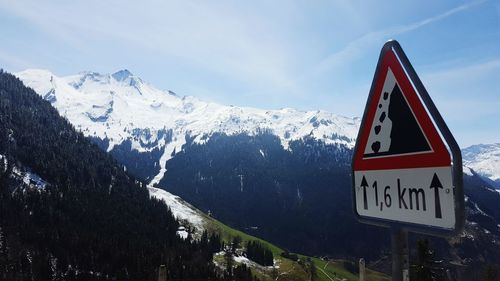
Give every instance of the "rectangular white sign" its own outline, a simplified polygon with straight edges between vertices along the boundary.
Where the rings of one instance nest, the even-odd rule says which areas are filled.
[[[355,192],[356,208],[359,215],[363,217],[377,218],[407,223],[412,223],[449,229],[453,229],[455,225],[455,210],[454,189],[452,181],[452,171],[451,167],[440,167],[404,169],[354,171],[355,181]]]

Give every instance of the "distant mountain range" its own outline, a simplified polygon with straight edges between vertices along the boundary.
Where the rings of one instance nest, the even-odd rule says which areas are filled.
[[[265,130],[277,136],[284,148],[288,148],[291,141],[311,137],[327,144],[342,144],[349,148],[353,148],[361,118],[349,118],[322,111],[303,111],[287,108],[276,110],[267,110],[245,107],[227,106],[201,100],[191,96],[179,96],[172,91],[163,91],[147,83],[127,70],[121,70],[111,74],[101,74],[94,72],[84,72],[74,75],[59,77],[47,70],[31,69],[14,74],[51,104],[64,116],[87,136],[108,140],[107,150],[111,151],[114,146],[130,140],[130,147],[138,152],[150,152],[158,149],[158,172],[148,178],[157,184],[163,177],[166,170],[165,163],[176,153],[182,150],[182,146],[186,143],[186,136],[191,137],[195,143],[206,143],[212,134],[219,133],[230,135],[245,133],[253,135]],[[480,175],[492,181],[496,188],[500,188],[500,143],[474,145],[463,149],[464,165],[472,169]]]
[[[61,78],[45,70],[27,70],[16,74],[25,83],[51,104],[78,129],[125,166],[128,172],[153,186],[172,192],[196,207],[227,224],[276,243],[291,250],[313,255],[326,255],[340,257],[365,257],[372,261],[380,258],[388,249],[388,230],[357,223],[352,215],[350,161],[360,119],[344,117],[323,111],[301,111],[293,109],[269,110],[221,105],[203,101],[191,96],[180,97],[171,91],[158,90],[126,70],[110,74],[86,72]],[[500,264],[500,246],[491,241],[500,241],[500,194],[493,189],[500,168],[494,164],[496,153],[493,148],[481,149],[473,147],[464,149],[464,177],[467,202],[467,225],[459,240],[436,240],[436,247],[448,261],[469,266],[479,260]]]
[[[287,108],[279,110],[267,110],[245,107],[227,106],[203,101],[191,96],[180,97],[173,92],[160,90],[147,83],[127,70],[122,70],[112,74],[101,74],[93,72],[86,72],[61,78],[46,70],[30,69],[15,74],[29,87],[33,89],[57,108],[59,112],[87,136],[108,140],[108,151],[126,141],[130,141],[131,148],[139,152],[150,152],[156,149],[160,151],[158,159],[158,172],[148,176],[153,183],[157,183],[162,179],[165,172],[165,163],[176,153],[180,152],[188,137],[193,138],[194,143],[205,143],[215,133],[222,133],[232,135],[244,132],[253,135],[263,131],[268,131],[277,136],[284,147],[288,147],[290,142],[309,136],[328,144],[339,143],[353,148],[359,124],[359,118],[349,118],[322,111],[303,111]]]
[[[463,160],[464,165],[472,169],[487,180],[498,189],[500,189],[500,143],[493,144],[484,144],[474,145],[466,148],[462,150]]]
[[[351,262],[326,260],[294,254],[281,255],[286,251],[267,242],[231,228],[198,210],[180,198],[160,189],[145,185],[132,176],[107,153],[91,142],[97,139],[84,137],[46,101],[12,75],[0,70],[0,280],[158,280],[158,265],[165,264],[167,280],[222,280],[244,281],[273,280],[278,276],[286,276],[287,280],[308,280],[329,281],[333,277],[355,279],[355,265]],[[389,280],[382,274],[368,269],[369,280]]]

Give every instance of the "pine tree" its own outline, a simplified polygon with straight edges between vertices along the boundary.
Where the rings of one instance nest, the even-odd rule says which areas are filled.
[[[444,270],[440,267],[438,263],[434,258],[434,251],[430,247],[429,242],[426,238],[425,240],[417,240],[417,263],[412,266],[411,279],[418,281],[427,281],[442,280],[444,277]]]
[[[246,246],[246,254],[248,258],[262,265],[267,266],[272,266],[274,263],[274,258],[272,252],[266,247],[261,243],[257,241],[249,241]]]
[[[494,266],[490,264],[486,266],[485,275],[485,280],[488,281],[493,281],[497,280],[499,274],[498,269]]]
[[[234,237],[233,237],[231,245],[231,250],[233,254],[237,252],[236,251],[240,246],[240,244],[242,240],[240,236],[236,236]]]

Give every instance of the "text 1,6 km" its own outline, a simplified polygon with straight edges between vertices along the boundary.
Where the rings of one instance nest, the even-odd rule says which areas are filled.
[[[431,225],[441,226],[446,225],[452,227],[455,222],[455,217],[453,205],[454,195],[452,183],[452,172],[450,167],[442,167],[440,168],[426,168],[407,170],[403,169],[372,172],[373,171],[355,171],[355,189],[357,211],[360,216],[367,217],[374,217],[397,221],[409,221],[413,223],[423,223]]]

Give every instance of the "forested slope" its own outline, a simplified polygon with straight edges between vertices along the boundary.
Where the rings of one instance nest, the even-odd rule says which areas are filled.
[[[213,250],[206,243],[180,239],[176,234],[178,223],[164,203],[150,198],[147,189],[123,170],[112,158],[74,129],[67,120],[61,118],[54,108],[11,74],[0,72],[0,280],[155,280],[159,264],[166,264],[169,278],[173,279],[238,280],[252,280],[249,271],[244,267],[233,270],[235,277],[229,277],[227,273],[215,268],[211,262]]]

